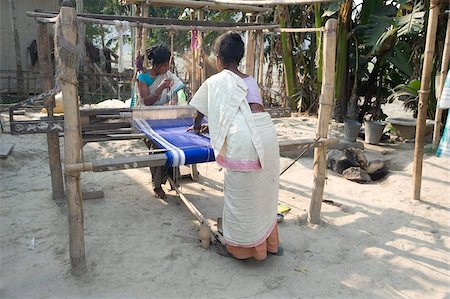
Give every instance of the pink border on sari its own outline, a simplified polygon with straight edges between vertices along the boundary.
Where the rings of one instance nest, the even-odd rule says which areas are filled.
[[[259,170],[262,168],[259,160],[231,160],[219,155],[216,159],[216,161],[219,165],[231,170],[248,171],[254,171]]]

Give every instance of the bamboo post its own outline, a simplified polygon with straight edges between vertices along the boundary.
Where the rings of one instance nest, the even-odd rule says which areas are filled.
[[[424,138],[430,88],[430,77],[435,49],[435,43],[439,12],[440,7],[439,4],[439,0],[430,0],[430,7],[426,40],[423,65],[421,81],[421,89],[419,92],[419,103],[417,121],[413,170],[413,199],[420,200],[420,193],[422,177]]]
[[[52,191],[52,196],[54,200],[64,200],[64,187],[60,153],[60,148],[58,132],[49,132],[47,135],[47,140],[49,163],[51,177]],[[53,88],[53,70],[50,57],[50,50],[48,28],[46,23],[38,23],[38,28],[37,49],[39,60],[39,67],[42,80],[41,82],[43,91],[45,92]],[[46,99],[46,105],[47,113],[50,119],[54,118],[53,111],[54,103],[54,95],[50,98]]]
[[[136,81],[138,70],[137,71],[136,61],[137,59],[140,55],[142,32],[142,27],[140,26],[136,26],[134,32],[134,53],[132,65],[133,67],[133,76],[131,80],[131,87],[133,91],[134,104],[133,102],[132,105],[137,106],[137,101],[139,100],[139,96],[138,95],[139,91],[137,87]],[[140,12],[141,11],[138,11],[137,5],[133,5],[132,7],[134,8],[136,16],[139,16]],[[146,52],[142,54],[146,55]],[[144,60],[145,62],[145,58],[144,56]]]
[[[199,85],[201,85],[206,79],[206,63],[205,58],[206,60],[205,54],[203,50],[204,32],[199,32],[199,60],[200,68]],[[199,15],[198,17],[199,21],[204,21],[205,17],[205,11],[203,10],[199,10]]]
[[[58,39],[66,39],[63,45],[67,43],[74,46],[77,41],[77,25],[76,12],[69,0],[64,0],[62,5],[58,19],[61,27],[62,36],[59,37],[58,26],[56,26],[55,39],[55,45],[59,48],[55,49],[57,54],[56,58],[59,63],[61,71],[60,83],[62,94],[65,114],[64,125],[64,152],[65,164],[72,164],[81,162],[81,154],[82,144],[77,89],[76,64],[58,56],[62,48],[58,43]],[[68,207],[69,237],[70,256],[71,262],[72,274],[77,275],[81,275],[87,272],[85,256],[83,203],[81,198],[80,177],[80,172],[76,173],[66,173],[66,187]],[[69,50],[65,48],[65,53]]]
[[[440,140],[440,131],[442,119],[442,109],[439,108],[439,103],[442,92],[447,74],[450,60],[450,13],[448,16],[446,34],[444,47],[442,60],[441,67],[439,87],[437,93],[438,103],[436,109],[434,126],[433,141],[433,148],[434,152],[437,148]]]
[[[263,86],[263,82],[264,78],[263,76],[264,68],[264,35],[262,31],[258,31],[257,35],[259,38],[260,43],[259,44],[259,58],[257,80],[258,84],[260,87]]]
[[[148,33],[148,29],[146,28],[142,28],[141,36],[140,41],[140,53],[146,55],[147,45]],[[146,18],[147,17],[149,16],[149,7],[147,6],[141,5],[141,11],[142,17]],[[147,67],[149,66],[145,65],[143,66]],[[145,58],[144,61],[147,61]]]
[[[192,54],[192,60],[191,79],[191,92],[193,95],[196,91],[198,87],[197,76],[197,49],[191,48]],[[195,20],[195,10],[191,9],[190,14],[190,16],[191,20]],[[192,35],[191,39],[194,38],[194,33],[192,33]]]
[[[255,66],[255,59],[256,43],[255,38],[256,34],[253,30],[247,32],[246,47],[245,56],[246,54],[245,65],[245,73],[249,75],[254,76]],[[247,15],[247,21],[248,23],[252,23],[254,22],[254,18],[253,14],[249,13]]]
[[[256,50],[255,61],[255,69],[254,74],[255,78],[257,81],[259,86],[262,86],[263,81],[263,77],[262,75],[263,71],[264,55],[264,35],[262,30],[257,30],[255,34],[256,39],[255,52]],[[264,17],[260,14],[256,16],[256,23],[263,23],[264,21]]]
[[[330,19],[325,23],[325,28],[323,54],[324,61],[323,68],[323,74],[322,89],[319,104],[318,124],[316,132],[316,137],[327,138],[332,107],[334,100],[335,61],[336,51],[336,33],[337,23],[336,19]],[[326,176],[326,160],[327,146],[323,146],[314,148],[314,183],[313,187],[308,218],[310,222],[315,224],[319,223],[320,219],[321,204],[323,199],[324,187]]]

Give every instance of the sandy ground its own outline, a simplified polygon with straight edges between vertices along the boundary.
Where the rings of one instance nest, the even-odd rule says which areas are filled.
[[[320,225],[310,225],[306,219],[313,182],[311,157],[302,158],[280,178],[280,201],[293,208],[279,227],[281,243],[285,250],[283,257],[270,256],[266,261],[240,261],[219,256],[210,250],[202,249],[197,238],[197,227],[192,217],[171,191],[166,201],[156,199],[152,196],[149,169],[139,169],[102,173],[82,173],[82,189],[101,189],[106,193],[103,199],[84,200],[86,254],[89,271],[83,278],[71,276],[68,243],[67,205],[52,201],[45,135],[12,136],[3,132],[0,142],[16,144],[9,158],[0,161],[1,204],[0,209],[1,262],[0,267],[0,298],[450,298],[449,239],[450,213],[450,161],[425,154],[421,201],[412,200],[412,177],[413,143],[402,143],[365,147],[368,159],[389,159],[392,163],[391,173],[381,183],[357,184],[329,172],[324,197],[336,204],[323,204]],[[200,164],[200,183],[183,181],[182,190],[207,217],[216,218],[221,215],[223,174],[216,164]],[[89,144],[85,148],[85,159],[124,156],[145,149],[140,141]],[[316,119],[295,117],[274,120],[280,136],[288,138],[308,138],[314,135]],[[281,157],[281,168],[287,166],[293,159]],[[333,135],[339,135],[339,126],[333,126]]]

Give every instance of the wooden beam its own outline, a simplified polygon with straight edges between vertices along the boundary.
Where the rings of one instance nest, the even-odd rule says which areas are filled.
[[[52,198],[59,201],[63,200],[65,196],[64,191],[64,186],[60,152],[60,145],[58,131],[56,131],[47,133],[47,144],[52,190]],[[41,74],[42,91],[47,91],[53,88],[54,82],[53,69],[51,59],[49,40],[48,24],[38,23],[38,28],[37,48],[39,67]],[[55,105],[54,95],[45,100],[46,104],[47,114],[50,119],[54,120],[53,109]]]
[[[96,172],[114,171],[118,170],[136,168],[140,168],[158,166],[164,166],[167,160],[167,157],[165,153],[159,153],[150,155],[129,157],[125,157],[106,159],[100,159],[87,162],[81,162],[69,164],[65,164],[65,172],[72,174],[89,171]]]
[[[142,3],[147,5],[156,6],[160,6],[178,7],[196,9],[204,9],[226,11],[239,11],[246,12],[267,13],[272,11],[271,8],[246,5],[242,5],[243,2],[247,4],[247,0],[242,0],[236,3],[232,4],[215,3],[214,1],[210,1],[174,0],[150,0],[152,1],[144,0],[119,0],[123,4],[121,5]]]
[[[79,111],[77,91],[77,83],[76,70],[77,66],[60,56],[61,49],[65,46],[56,42],[55,47],[55,57],[64,77],[60,78],[60,83],[63,98],[65,115],[64,129],[65,133],[64,144],[64,154],[65,164],[80,163],[82,146],[79,119]],[[80,177],[80,173],[66,175],[66,187],[69,219],[69,243],[72,274],[79,276],[86,273],[87,269],[85,255],[83,202],[81,198]],[[58,20],[55,29],[55,41],[63,39],[72,46],[75,46],[77,39],[77,19],[74,7],[69,7],[70,1],[63,1]],[[62,36],[60,36],[59,25],[61,28]]]
[[[192,43],[191,45],[192,56],[191,66],[192,64],[191,71],[191,76],[190,80],[191,86],[191,93],[194,94],[197,90],[199,86],[197,80],[197,49],[192,48]],[[196,15],[195,10],[191,9],[190,13],[190,17],[191,21],[196,19]],[[195,31],[197,35],[200,32],[196,29],[194,29],[196,30],[191,32],[191,39],[193,39],[194,35]]]
[[[450,58],[450,14],[448,16],[445,41],[441,66],[439,86],[437,92],[438,103],[436,109],[434,126],[433,141],[433,150],[435,151],[439,145],[440,137],[441,137],[440,132],[442,120],[442,109],[438,107],[440,99],[444,86],[447,75]]]
[[[254,77],[255,65],[256,38],[256,34],[255,31],[248,31],[247,34],[246,44],[245,57],[245,73],[253,77]],[[252,24],[255,20],[255,18],[252,14],[248,13],[246,17],[248,23]]]
[[[431,0],[429,14],[425,48],[421,81],[421,89],[419,92],[419,100],[417,122],[415,140],[414,160],[413,167],[413,197],[416,201],[420,199],[420,195],[422,178],[423,156],[423,150],[425,141],[424,139],[428,106],[430,87],[430,77],[432,68],[435,49],[436,34],[440,9],[439,0]]]
[[[336,2],[340,0],[245,0],[246,5],[293,5],[310,4],[321,3],[332,2]],[[227,4],[238,4],[244,2],[241,0],[208,0],[214,3]]]
[[[138,27],[154,29],[164,29],[170,31],[189,31],[195,29],[202,31],[237,31],[260,30],[273,30],[279,28],[279,25],[275,24],[254,24],[242,25],[242,23],[232,23],[226,26],[221,25],[217,26],[208,21],[203,21],[191,20],[195,23],[183,25],[163,24],[156,24],[142,23],[137,21],[135,22],[129,22],[129,27]],[[110,17],[101,18],[90,18],[79,16],[78,19],[79,22],[115,26],[113,20],[109,20]],[[52,17],[55,15],[51,13],[27,12],[27,16],[38,18],[38,21],[43,22],[51,23],[55,21],[55,19],[44,19],[47,17]],[[181,22],[186,22],[183,20],[168,19],[168,21]],[[130,18],[128,17],[123,17],[117,16],[114,19]]]
[[[216,239],[220,241],[223,244],[225,244],[223,237],[218,231],[218,230],[214,228],[209,220],[205,218],[203,214],[195,207],[178,188],[174,181],[170,177],[168,179],[172,187],[180,198],[189,211],[200,223],[200,227],[199,236],[202,242],[202,246],[205,248],[209,247],[210,238],[210,234],[214,235]],[[204,234],[204,230],[206,227],[209,231],[209,234]]]
[[[142,30],[141,43],[140,53],[144,54],[144,55],[146,54],[147,46],[148,34],[148,30],[147,28],[143,28]],[[149,7],[147,6],[141,5],[141,12],[143,19],[145,19],[149,17]],[[145,65],[143,66],[147,67],[149,66]]]
[[[328,134],[329,125],[334,98],[335,61],[336,49],[336,33],[337,23],[336,19],[329,19],[326,23],[325,28],[323,54],[324,61],[323,68],[323,76],[321,96],[319,100],[319,120],[316,132],[316,137],[327,138]],[[323,199],[324,187],[326,176],[326,162],[327,146],[322,146],[314,148],[314,182],[308,216],[309,221],[315,224],[319,223],[320,219],[321,204]]]

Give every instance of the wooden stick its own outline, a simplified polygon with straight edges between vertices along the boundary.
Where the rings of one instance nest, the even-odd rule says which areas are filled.
[[[49,132],[47,135],[47,140],[49,163],[51,177],[52,191],[52,196],[54,200],[60,201],[64,199],[64,185],[62,171],[60,152],[60,148],[58,132]],[[50,50],[48,29],[46,24],[38,23],[38,28],[37,49],[39,60],[39,68],[41,72],[42,84],[42,89],[45,91],[49,90],[53,88],[53,71],[50,56]],[[54,95],[46,99],[47,104],[46,106],[48,117],[53,120]]]
[[[247,4],[247,0],[240,1],[235,4],[229,5],[231,4],[214,3],[214,1],[210,1],[174,0],[150,0],[152,1],[144,0],[121,0],[122,4],[138,3],[142,3],[147,5],[156,6],[166,6],[187,8],[198,9],[203,9],[207,8],[211,10],[239,11],[246,12],[259,12],[263,13],[272,11],[272,8],[261,7],[246,5],[242,5],[243,3]]]
[[[419,107],[418,111],[414,154],[413,175],[413,182],[414,186],[413,191],[413,198],[419,201],[421,187],[422,175],[423,157],[424,139],[429,96],[430,84],[430,77],[435,49],[436,34],[440,7],[439,4],[439,0],[430,0],[430,7],[427,32],[422,73],[421,82],[421,90],[419,94]]]
[[[259,42],[259,49],[258,66],[257,81],[259,86],[263,86],[264,74],[263,75],[264,65],[264,36],[262,31],[258,31],[257,34],[257,35]]]
[[[245,54],[245,73],[254,76],[255,64],[256,39],[255,37],[256,35],[254,31],[247,31],[247,36]],[[246,18],[248,23],[253,23],[254,21],[254,17],[253,15],[249,13]]]
[[[279,27],[280,25],[274,24],[243,26],[238,25],[234,26],[216,26],[200,25],[196,26],[190,25],[178,25],[156,24],[149,24],[134,22],[130,22],[129,25],[131,27],[140,27],[154,29],[163,29],[171,31],[190,31],[194,29],[201,31],[241,31],[262,30],[266,29],[271,30]],[[89,23],[114,26],[115,25],[113,21],[82,17],[77,17],[79,22]],[[30,11],[29,16],[35,16],[43,13],[31,13]],[[41,18],[40,21],[45,23],[45,20]],[[47,22],[51,23],[51,20],[47,20]]]
[[[216,238],[218,240],[223,244],[225,244],[223,237],[217,230],[213,228],[209,220],[205,218],[203,214],[192,204],[178,188],[174,181],[170,178],[168,178],[169,181],[172,187],[185,205],[191,214],[199,221],[201,225],[207,225],[210,231]]]
[[[271,31],[276,32],[281,32],[294,33],[298,33],[317,32],[324,32],[326,28],[322,27],[318,27],[320,28],[276,28]]]
[[[199,87],[206,79],[206,56],[203,49],[204,37],[205,33],[203,32],[199,32],[199,44],[198,61],[200,69],[199,77],[198,81],[199,83]],[[204,21],[205,17],[205,11],[203,10],[199,10],[198,20],[200,21]]]
[[[288,5],[292,4],[295,5],[308,4],[321,3],[332,2],[336,2],[339,0],[245,0],[246,5]],[[211,0],[209,1],[215,3],[228,4],[238,4],[244,2],[241,0]]]
[[[264,33],[272,33],[289,32],[293,33],[314,32],[325,32],[325,27],[313,28],[280,28],[279,25],[273,24],[264,24],[258,21],[254,24],[248,23],[238,23],[218,22],[191,20],[184,20],[163,18],[151,17],[144,18],[139,16],[125,16],[105,15],[81,13],[83,14],[78,14],[79,21],[91,23],[102,23],[101,25],[114,25],[111,21],[115,20],[128,21],[132,27],[137,27],[145,24],[158,26],[154,28],[164,29],[178,28],[184,28],[184,30],[192,30],[192,28],[223,28],[223,30],[218,30],[216,31],[237,30],[236,28],[240,28],[241,31],[246,31],[241,28],[248,28],[250,30],[263,30]],[[57,18],[51,18],[56,14],[51,12],[32,12],[28,11],[26,16],[35,17],[37,21],[45,23],[54,23]],[[182,27],[169,27],[174,25],[180,26]],[[261,26],[256,28],[255,26]]]
[[[84,13],[80,13],[76,16],[84,18],[111,21],[118,20],[123,21],[127,21],[133,23],[145,24],[164,25],[164,26],[171,25],[177,25],[197,27],[200,26],[223,27],[231,27],[240,26],[242,27],[256,25],[241,22],[221,22],[205,20],[201,21],[197,20],[177,19],[173,18],[164,18],[151,16],[145,17],[138,15],[132,16],[112,15],[98,14]],[[28,11],[27,15],[31,17],[52,17],[58,14],[54,12],[40,12]],[[263,22],[257,22],[256,26],[257,25],[264,25]],[[55,22],[55,19],[49,21]]]
[[[68,173],[73,174],[90,171],[96,172],[113,171],[125,169],[138,168],[150,167],[157,166],[164,166],[167,160],[167,156],[163,153],[158,153],[160,154],[155,154],[142,156],[126,157],[106,159],[101,159],[95,160],[88,162],[83,162],[68,164],[65,165],[65,172]]]
[[[60,81],[64,105],[65,116],[64,125],[65,136],[64,141],[64,152],[65,164],[80,163],[82,146],[81,137],[81,133],[79,121],[79,112],[77,90],[76,65],[67,64],[65,59],[61,59],[61,57],[55,57],[59,61],[63,76]],[[66,186],[69,217],[69,243],[72,274],[79,276],[87,272],[85,255],[84,232],[84,226],[83,203],[81,198],[80,177],[79,173],[66,175]],[[71,1],[64,1],[60,10],[59,21],[62,28],[62,37],[70,44],[75,45],[77,40],[77,23],[75,9],[69,6]],[[57,43],[59,34],[56,30],[55,35],[55,45],[59,46]],[[56,49],[58,54],[62,49]]]
[[[336,48],[336,33],[337,23],[336,19],[329,19],[326,23],[325,28],[323,54],[324,61],[323,68],[323,76],[321,96],[319,102],[319,121],[316,132],[316,137],[327,138],[334,97],[335,62]],[[314,148],[314,181],[308,218],[311,223],[317,224],[320,220],[320,214],[326,176],[326,160],[327,146]]]
[[[191,78],[191,93],[193,94],[197,91],[198,87],[197,76],[197,49],[192,49],[191,47],[192,55],[192,59]],[[195,20],[196,18],[195,10],[191,10],[190,12],[190,16],[191,20]],[[192,35],[191,33],[191,40],[194,36],[193,33]],[[193,28],[193,30],[197,30],[197,28]]]
[[[433,150],[435,151],[439,145],[440,137],[441,137],[440,132],[442,120],[442,109],[439,108],[439,103],[447,75],[450,58],[450,14],[448,17],[446,33],[445,41],[442,60],[441,67],[439,87],[436,94],[437,94],[438,101],[436,109],[434,126],[433,141]]]
[[[142,31],[141,42],[140,53],[144,54],[145,55],[147,48],[148,30],[148,28],[143,28]],[[141,13],[143,18],[148,18],[149,14],[149,7],[141,4]]]

